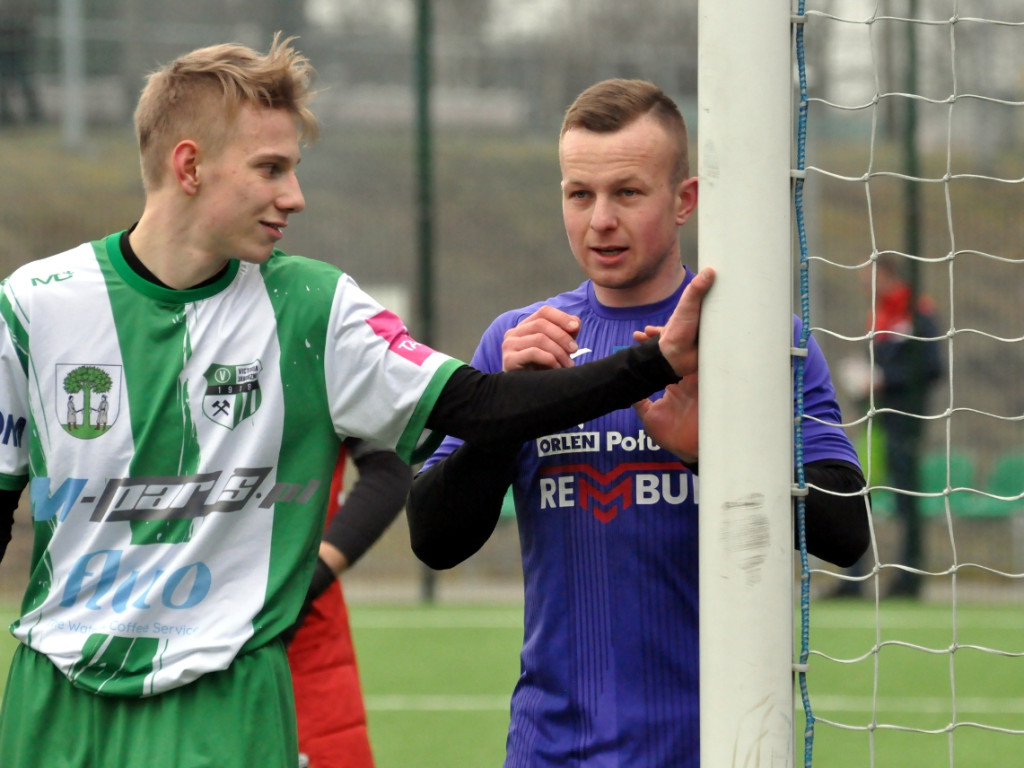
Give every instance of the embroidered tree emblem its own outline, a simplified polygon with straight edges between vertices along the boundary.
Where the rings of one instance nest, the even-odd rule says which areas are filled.
[[[92,409],[91,403],[93,393],[100,394],[110,393],[113,384],[111,376],[99,367],[86,365],[77,367],[70,371],[64,379],[63,384],[64,391],[70,396],[81,393],[83,398],[80,425],[74,425],[69,422],[68,427],[81,429],[87,432],[101,431],[107,428],[104,408],[103,412],[104,416],[98,427],[93,427],[90,416]]]

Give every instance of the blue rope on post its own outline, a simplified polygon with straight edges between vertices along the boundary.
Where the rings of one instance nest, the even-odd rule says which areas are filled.
[[[815,720],[807,687],[807,672],[809,653],[810,574],[806,541],[806,483],[803,466],[803,430],[804,404],[803,392],[804,364],[810,329],[809,272],[808,248],[803,203],[804,176],[806,167],[806,136],[808,104],[805,51],[804,44],[805,0],[798,2],[798,16],[794,19],[796,51],[799,80],[799,95],[796,150],[796,170],[793,187],[794,206],[799,247],[800,302],[802,326],[797,350],[805,353],[795,355],[795,384],[796,402],[794,422],[794,442],[797,492],[796,507],[796,520],[801,568],[800,611],[800,651],[797,675],[805,717],[804,744],[804,767],[811,768]]]

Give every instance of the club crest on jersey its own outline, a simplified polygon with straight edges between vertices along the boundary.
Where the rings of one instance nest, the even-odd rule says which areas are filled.
[[[118,418],[122,380],[122,368],[118,365],[88,364],[56,364],[56,387],[55,404],[59,422],[68,434],[79,439],[92,439],[107,433]]]
[[[207,382],[207,387],[203,401],[203,412],[211,420],[231,430],[258,410],[263,399],[259,383],[259,375],[262,370],[262,364],[258,360],[247,364],[233,365],[216,363],[210,366],[204,375]]]

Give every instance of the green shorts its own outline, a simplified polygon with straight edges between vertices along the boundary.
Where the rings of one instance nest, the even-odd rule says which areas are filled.
[[[292,687],[285,650],[278,641],[238,657],[228,670],[207,674],[190,684],[158,695],[143,698],[102,696],[77,688],[43,655],[21,644],[14,654],[0,715],[0,764],[5,768],[255,768],[296,768],[298,749]]]

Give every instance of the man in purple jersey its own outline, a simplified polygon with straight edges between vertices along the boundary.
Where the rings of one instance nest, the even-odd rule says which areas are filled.
[[[662,398],[608,414],[529,442],[484,449],[447,438],[414,482],[407,510],[414,552],[433,568],[449,568],[473,554],[494,530],[506,489],[512,485],[520,534],[525,585],[524,632],[520,677],[512,697],[506,768],[625,766],[632,768],[676,768],[699,764],[696,376],[669,386]],[[572,252],[588,279],[574,290],[499,316],[484,334],[472,363],[488,371],[562,368],[603,357],[632,344],[662,325],[693,274],[682,263],[677,233],[697,205],[697,180],[688,174],[686,125],[675,104],[657,86],[638,80],[608,80],[584,91],[566,113],[559,144],[564,222]],[[855,451],[839,425],[841,419],[825,358],[811,339],[805,370],[805,468],[808,485],[849,494],[865,486]],[[842,566],[854,562],[868,545],[868,527],[862,499],[812,490],[807,501],[807,539],[811,553]]]

